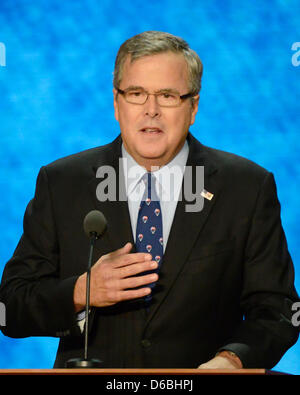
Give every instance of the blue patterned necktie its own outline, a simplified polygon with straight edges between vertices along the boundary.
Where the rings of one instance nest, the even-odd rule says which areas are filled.
[[[144,274],[159,272],[160,267],[162,263],[163,253],[163,237],[162,216],[160,204],[159,200],[155,192],[154,181],[155,183],[155,177],[149,172],[144,175],[143,180],[145,184],[145,192],[140,205],[138,216],[136,231],[136,252],[146,252],[152,254],[152,260],[156,260],[158,263],[158,267],[156,270],[145,272]],[[152,293],[144,298],[148,305],[152,298]],[[154,289],[156,282],[146,285]]]

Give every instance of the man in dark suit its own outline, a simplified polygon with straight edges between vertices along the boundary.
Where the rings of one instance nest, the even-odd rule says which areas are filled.
[[[55,365],[62,368],[68,359],[82,355],[83,341],[81,326],[85,319],[81,314],[85,304],[86,265],[89,242],[82,229],[82,221],[89,210],[100,209],[108,220],[108,231],[96,244],[91,283],[91,305],[90,356],[103,360],[103,367],[220,368],[271,368],[278,362],[286,350],[296,342],[299,331],[291,324],[292,306],[298,297],[293,285],[294,273],[280,219],[280,209],[273,174],[244,158],[203,146],[188,131],[197,114],[202,70],[201,60],[182,39],[165,33],[145,32],[126,41],[119,50],[115,66],[114,93],[115,116],[120,125],[121,135],[110,144],[61,159],[42,168],[39,174],[34,198],[28,205],[24,219],[24,233],[13,256],[5,267],[0,292],[1,300],[6,304],[7,326],[2,328],[6,335],[14,337],[37,336],[57,336],[61,338]],[[139,203],[131,197],[134,191],[141,201],[149,185],[142,183],[145,174],[152,176],[161,206],[156,212],[162,215],[163,252],[161,265],[148,250],[139,249],[138,238]],[[177,172],[180,188],[175,188],[174,199],[162,200],[166,168],[193,169],[190,179]],[[117,199],[104,200],[98,186],[106,179],[99,169],[108,169],[114,169]],[[190,202],[185,193],[185,184],[203,198],[201,210],[186,210]],[[130,169],[135,168],[139,177],[133,182],[120,164],[119,158],[126,159]],[[204,168],[204,189],[198,187],[203,181],[196,168]],[[125,186],[127,199],[120,199],[121,185]]]

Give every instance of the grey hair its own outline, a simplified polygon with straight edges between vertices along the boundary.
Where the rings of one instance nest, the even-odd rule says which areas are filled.
[[[197,53],[189,47],[188,43],[181,38],[168,33],[156,31],[146,31],[135,36],[129,39],[122,44],[118,52],[115,63],[113,83],[115,88],[119,88],[122,78],[124,64],[129,54],[131,62],[143,57],[169,51],[183,55],[187,63],[189,78],[189,85],[190,93],[196,95],[200,92],[201,86],[201,79],[203,71],[203,65]]]

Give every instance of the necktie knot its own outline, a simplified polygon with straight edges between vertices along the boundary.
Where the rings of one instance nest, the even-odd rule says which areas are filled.
[[[146,172],[142,178],[142,182],[143,181],[145,186],[145,190],[142,201],[148,199],[146,198],[150,199],[152,198],[151,194],[152,195],[155,188],[154,187],[154,181],[155,183],[154,177],[151,172]]]

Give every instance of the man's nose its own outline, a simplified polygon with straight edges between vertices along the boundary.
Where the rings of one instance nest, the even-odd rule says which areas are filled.
[[[147,115],[152,118],[160,116],[161,112],[161,109],[157,101],[157,97],[155,95],[151,94],[149,94],[148,98],[145,103],[144,106],[145,111],[145,115]]]

